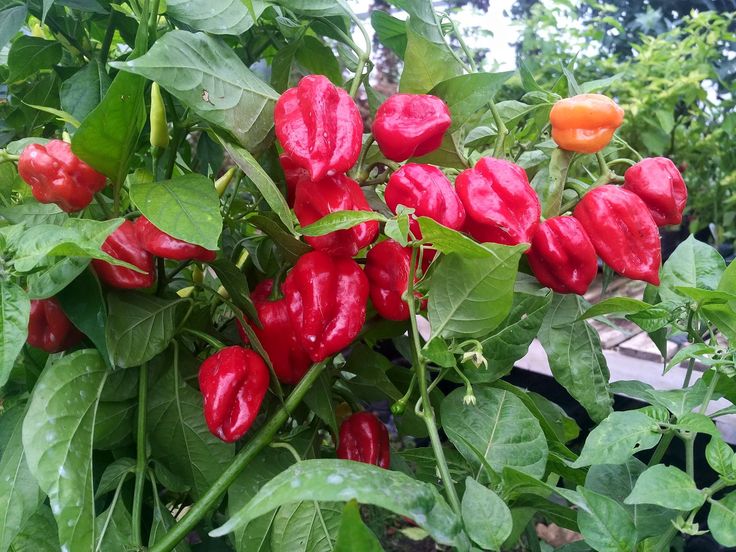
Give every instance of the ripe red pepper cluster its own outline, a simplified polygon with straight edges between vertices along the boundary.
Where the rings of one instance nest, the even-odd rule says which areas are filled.
[[[428,217],[448,228],[466,233],[478,241],[509,245],[529,243],[528,264],[540,283],[560,293],[584,294],[596,275],[598,257],[619,274],[658,285],[661,259],[658,226],[680,223],[687,198],[685,183],[675,165],[666,158],[645,159],[626,170],[623,187],[601,182],[587,190],[571,214],[542,219],[540,201],[523,168],[503,159],[484,157],[456,177],[454,185],[438,166],[407,162],[391,173],[383,193],[388,209],[397,214],[400,205],[414,210],[410,218],[410,237],[422,239],[417,217]],[[304,239],[314,250],[300,257],[281,284],[267,279],[256,286],[251,296],[259,319],[247,322],[267,354],[277,378],[285,384],[296,385],[311,366],[345,349],[356,339],[365,321],[368,297],[380,317],[400,321],[410,317],[406,296],[413,270],[411,249],[388,238],[372,246],[379,234],[379,223],[369,220],[347,229]],[[302,226],[307,226],[334,212],[372,210],[358,182],[346,175],[361,155],[363,131],[361,116],[351,96],[322,76],[311,74],[283,94],[275,105],[275,132],[285,152],[280,157],[288,191],[288,202]],[[199,382],[204,398],[204,415],[210,431],[227,442],[239,439],[253,425],[269,385],[269,370],[256,352],[232,345],[207,358],[200,367]],[[155,281],[154,257],[210,262],[216,253],[169,236],[142,215],[134,222],[126,221],[106,239],[101,249],[114,258],[135,265],[140,271],[94,259],[93,265],[101,280],[112,287],[130,289],[151,287]],[[385,158],[401,163],[437,150],[452,123],[449,109],[441,99],[430,95],[395,94],[378,108],[372,128],[373,137]],[[40,202],[55,202],[65,211],[83,210],[105,183],[104,177],[79,160],[65,143],[57,140],[27,147],[20,159],[18,170]],[[561,148],[580,153],[595,153],[606,147],[623,118],[623,112],[611,99],[595,94],[586,94],[559,101],[551,111],[552,137]],[[385,426],[372,414],[360,411],[345,420],[339,431],[338,457],[389,467],[388,435]],[[82,338],[54,299],[33,302],[28,342],[51,352],[63,350]],[[364,271],[353,258],[367,249]],[[432,249],[425,251],[425,259],[434,257]],[[247,341],[245,328],[239,327],[243,341]]]

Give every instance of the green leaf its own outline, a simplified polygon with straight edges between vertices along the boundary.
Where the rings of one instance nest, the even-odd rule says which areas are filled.
[[[609,77],[594,80],[590,81],[580,84],[580,89],[582,93],[589,93],[604,89],[608,87],[613,83],[619,80],[623,77],[625,73],[621,72],[613,75]]]
[[[62,109],[78,120],[84,120],[87,116],[101,101],[108,89],[111,81],[106,72],[93,58],[85,67],[63,82],[60,88],[60,101]],[[66,129],[73,133],[76,129],[68,124]]]
[[[624,507],[612,499],[579,486],[577,490],[582,500],[575,503],[579,507],[578,518],[578,524],[581,532],[586,542],[599,552],[629,552],[635,549],[636,539],[636,530],[633,520]],[[563,495],[567,498],[570,494]]]
[[[37,73],[42,70],[49,69],[61,61],[62,53],[62,47],[59,42],[32,36],[23,35],[12,43],[7,59],[9,71],[7,82],[11,83],[23,80]]]
[[[442,225],[428,217],[417,217],[422,234],[423,242],[432,243],[432,247],[445,254],[458,253],[464,257],[477,258],[486,258],[493,255],[493,250],[488,246],[496,244],[480,244],[460,232],[453,230]]]
[[[101,101],[86,117],[73,136],[72,145],[73,152],[92,167],[109,177],[114,184],[120,185],[125,179],[131,159],[137,149],[138,139],[147,119],[144,94],[144,79],[134,75],[126,74],[121,72],[115,78]]]
[[[257,161],[247,150],[229,142],[225,141],[218,134],[218,139],[225,149],[235,162],[254,184],[257,188],[263,198],[291,234],[295,234],[291,212],[286,200],[279,190],[277,186]]]
[[[702,433],[710,435],[718,435],[718,430],[712,420],[706,415],[695,412],[688,412],[678,419],[675,427],[679,430],[684,430],[693,433]]]
[[[149,537],[148,545],[150,549],[154,547],[152,546],[162,540],[168,531],[172,529],[176,522],[171,513],[165,506],[161,505],[159,501],[155,501],[153,512],[153,521]],[[186,539],[179,542],[173,550],[175,552],[190,552],[190,548]],[[255,550],[252,552],[261,552]]]
[[[69,550],[92,550],[95,542],[94,528],[95,514],[92,473],[93,431],[98,401],[107,376],[106,365],[96,350],[80,350],[47,365],[35,386],[23,425],[23,443],[29,468],[48,497],[57,522],[59,539],[62,548]]]
[[[328,77],[331,82],[337,86],[341,86],[343,81],[340,65],[332,49],[317,38],[313,36],[308,35],[303,37],[300,47],[295,51],[295,57],[299,64],[313,74],[320,74]]]
[[[562,196],[566,181],[568,172],[574,153],[557,148],[552,152],[548,172],[548,178],[542,180],[539,186],[535,188],[540,200],[542,207],[542,217],[547,218],[557,216],[560,212],[562,201]]]
[[[413,157],[411,162],[437,165],[445,168],[464,169],[468,167],[468,161],[461,152],[461,147],[458,141],[457,134],[446,133],[443,138],[439,147],[433,151],[425,155],[418,157]]]
[[[132,430],[135,424],[135,415],[137,411],[137,401],[130,400],[101,401],[98,406],[94,432],[94,448],[100,450],[113,450],[131,443],[133,435]]]
[[[250,2],[255,14],[251,14],[242,0],[212,0],[204,3],[193,0],[167,0],[166,5],[167,15],[181,22],[194,29],[217,35],[230,35],[237,36],[245,32],[254,25],[254,18],[258,18],[266,7],[264,3],[257,1]]]
[[[121,481],[125,480],[128,476],[135,473],[136,461],[132,458],[124,457],[116,460],[106,466],[99,483],[94,498],[98,498],[107,493],[112,492],[117,488]]]
[[[403,394],[387,376],[387,372],[393,368],[393,364],[384,356],[374,351],[365,344],[359,343],[353,349],[343,370],[354,375],[347,383],[351,390],[361,399],[367,401],[379,401],[388,398],[394,401],[400,399]]]
[[[32,201],[19,205],[14,205],[11,207],[0,208],[0,215],[12,224],[23,224],[28,227],[37,224],[47,224],[62,225],[68,218],[68,214],[63,211],[54,204],[45,204]]]
[[[275,551],[304,552],[333,552],[341,520],[342,508],[340,504],[331,502],[302,501],[282,505],[275,514],[271,536],[271,546]]]
[[[6,384],[15,361],[27,338],[30,313],[30,301],[25,291],[18,285],[10,281],[0,280],[0,389]]]
[[[90,260],[88,257],[56,257],[56,262],[36,272],[29,274],[27,278],[28,294],[31,299],[43,299],[55,296],[61,292],[82,273],[89,264]]]
[[[407,29],[407,44],[404,57],[404,65],[399,84],[399,92],[404,93],[416,93],[420,94],[427,93],[438,84],[461,74],[462,68],[446,47],[430,40],[417,33],[410,25]]]
[[[312,250],[311,247],[302,241],[295,238],[294,234],[290,233],[285,229],[275,220],[275,216],[268,216],[274,214],[272,213],[252,215],[248,217],[247,221],[260,230],[274,241],[289,262],[294,263],[302,255]]]
[[[348,229],[368,221],[377,221],[384,222],[388,219],[379,213],[374,211],[338,211],[329,214],[309,225],[298,229],[299,233],[305,236],[321,236],[336,231]]]
[[[221,283],[228,293],[233,303],[245,313],[251,320],[258,320],[257,312],[250,296],[247,279],[241,270],[233,263],[227,259],[220,258],[207,264],[215,271],[215,272]]]
[[[4,48],[8,42],[20,29],[25,21],[27,13],[27,9],[25,5],[19,5],[8,7],[1,12],[0,21],[0,49]]]
[[[218,249],[218,242],[222,227],[222,217],[220,213],[220,200],[211,180],[203,175],[192,173],[161,182],[151,182],[137,181],[131,186],[130,195],[132,200],[138,208],[156,227],[175,238],[213,250]]]
[[[70,126],[74,128],[78,128],[81,124],[75,117],[68,113],[62,110],[54,108],[41,105],[35,105],[28,103],[23,102],[29,107],[43,112],[51,114],[55,116],[56,120],[67,123]]]
[[[736,341],[736,301],[732,301],[727,304],[712,304],[701,307],[703,313],[711,322],[715,324],[719,331],[725,335],[731,342]]]
[[[486,335],[495,328],[507,315],[512,305],[514,283],[520,256],[527,246],[523,244],[511,247],[497,244],[485,244],[492,254],[484,258],[472,259],[453,253],[446,255],[432,275],[428,304],[428,316],[433,336],[454,337],[477,337]],[[464,278],[458,279],[457,274],[462,274]]]
[[[584,299],[576,295],[565,295],[555,294],[539,333],[539,339],[547,354],[551,370],[555,378],[586,410],[593,420],[600,421],[610,413],[612,408],[612,400],[608,387],[609,372],[605,358],[602,353],[599,335],[588,323],[578,320],[585,309]]]
[[[429,361],[441,367],[451,368],[456,366],[457,362],[454,354],[449,349],[447,342],[441,338],[434,338],[425,344],[420,351],[420,354]]]
[[[371,24],[380,42],[392,50],[399,58],[403,60],[407,44],[407,39],[406,22],[392,16],[387,12],[380,10],[373,10],[371,13]]]
[[[675,289],[679,286],[699,288],[709,290],[716,290],[725,268],[725,262],[720,254],[712,247],[697,240],[692,235],[680,244],[664,264],[661,270],[661,280],[659,291],[662,300],[669,301],[683,302],[683,296]]]
[[[711,346],[704,343],[694,343],[679,350],[669,361],[666,366],[666,371],[686,360],[691,358],[708,361],[710,360],[705,357],[715,354],[715,349]]]
[[[505,82],[514,75],[514,71],[495,73],[476,73],[457,76],[441,82],[432,88],[429,93],[444,100],[450,109],[452,117],[452,124],[448,132],[453,132],[463,126],[475,112],[489,105],[495,95]]]
[[[201,394],[188,385],[179,376],[175,361],[174,368],[167,371],[150,390],[148,405],[149,427],[148,435],[152,457],[160,461],[164,466],[183,479],[191,488],[191,496],[197,500],[207,491],[227,467],[234,454],[234,446],[223,442],[208,431],[203,414],[203,402]]]
[[[456,543],[460,532],[460,522],[436,489],[429,484],[421,483],[402,473],[382,469],[372,465],[343,460],[321,459],[303,461],[282,472],[261,488],[248,504],[231,517],[227,523],[211,532],[211,536],[222,536],[258,517],[284,504],[307,500],[326,501],[348,501],[354,499],[363,504],[372,504],[409,518],[427,531],[438,543],[450,545]]]
[[[129,61],[109,63],[116,68],[154,80],[202,118],[232,133],[241,145],[250,151],[262,149],[273,127],[273,111],[278,94],[246,67],[233,50],[223,40],[201,33],[192,33],[182,30],[174,30],[163,35],[145,55]]]
[[[721,499],[710,501],[710,510],[708,518],[708,527],[716,541],[723,546],[731,547],[736,546],[736,492],[731,492]]]
[[[37,509],[43,499],[37,482],[27,465],[22,440],[22,426],[26,408],[16,406],[4,412],[0,417],[0,435],[4,440],[2,454],[0,458],[0,551],[6,552],[15,538]]]
[[[303,401],[329,428],[336,436],[338,432],[338,426],[335,414],[335,407],[333,399],[332,386],[332,378],[328,372],[323,372],[317,379],[305,395]]]
[[[359,505],[355,500],[351,500],[345,506],[342,512],[342,517],[339,531],[336,544],[335,542],[334,552],[352,552],[356,550],[363,552],[383,552],[383,548],[373,532],[364,523],[361,518]],[[383,12],[374,11],[374,14]]]
[[[499,496],[470,477],[466,481],[466,489],[462,499],[462,514],[464,526],[469,536],[475,543],[484,548],[495,551],[499,550],[510,534],[512,529],[512,516],[508,507]]]
[[[653,504],[677,510],[690,510],[703,506],[706,497],[697,488],[691,477],[676,467],[659,464],[649,468],[640,475],[631,493],[625,500],[625,504]]]
[[[81,330],[93,343],[105,360],[109,363],[109,355],[105,333],[107,322],[107,311],[100,284],[92,271],[83,271],[80,275],[60,292],[56,297],[60,302],[65,313],[75,326]]]
[[[706,459],[710,467],[722,476],[734,479],[736,475],[736,456],[732,448],[724,441],[720,435],[713,435],[705,450]]]
[[[132,521],[131,516],[126,507],[124,501],[119,499],[115,501],[103,512],[97,516],[95,523],[96,531],[102,538],[98,544],[99,550],[114,550],[127,551],[135,548],[132,536]],[[103,528],[105,528],[104,536],[102,534]]]
[[[41,505],[24,525],[21,531],[12,542],[12,552],[58,552],[60,548],[58,537],[56,524],[50,508],[46,505]]]
[[[613,412],[591,431],[586,440],[579,457],[571,466],[576,467],[582,467],[597,464],[625,464],[635,452],[652,448],[657,445],[661,437],[657,423],[645,414],[639,411],[631,411]]]
[[[520,399],[510,392],[481,385],[474,387],[477,405],[467,405],[463,404],[464,388],[456,389],[443,400],[441,408],[441,416],[443,427],[449,439],[471,464],[478,467],[478,475],[482,469],[474,452],[468,445],[472,446],[483,453],[484,457],[493,470],[500,473],[506,465],[539,478],[545,473],[548,451],[547,443],[539,423]]]
[[[108,297],[109,311],[105,333],[108,350],[113,364],[124,368],[138,366],[154,357],[165,350],[173,337],[179,319],[177,309],[184,301],[164,299],[154,296],[131,292],[109,292]]]
[[[314,17],[345,16],[345,12],[340,5],[340,3],[333,0],[278,0],[276,3],[297,13]]]

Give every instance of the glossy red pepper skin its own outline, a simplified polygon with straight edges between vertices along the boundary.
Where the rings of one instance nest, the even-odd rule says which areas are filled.
[[[282,298],[275,301],[269,299],[273,286],[273,279],[261,281],[252,292],[251,297],[257,312],[261,327],[254,323],[250,324],[260,343],[268,355],[275,373],[281,383],[293,385],[298,383],[311,366],[312,362],[308,354],[302,345],[291,320],[286,300]],[[248,340],[243,328],[238,324],[239,333],[244,342]]]
[[[408,305],[402,296],[407,292],[410,273],[411,255],[411,249],[403,247],[397,242],[389,239],[376,244],[367,254],[365,268],[365,273],[370,284],[370,296],[372,303],[379,315],[386,319],[398,321],[407,320],[410,314]]]
[[[508,245],[515,245],[521,243],[530,243],[538,224],[541,213],[541,206],[535,191],[530,185],[526,173],[522,167],[505,160],[488,157],[484,157],[477,162],[474,168],[467,169],[458,175],[455,184],[456,190],[465,208],[467,215],[464,230],[480,242],[490,242]]]
[[[279,156],[279,161],[284,174],[287,190],[287,204],[293,208],[296,194],[297,185],[304,180],[309,180],[309,172],[305,169],[294,162],[289,156],[290,155],[284,153]]]
[[[388,432],[384,424],[373,414],[363,411],[354,414],[345,419],[340,426],[337,453],[339,459],[348,460],[372,464],[387,470],[390,465],[390,445]]]
[[[101,248],[106,253],[115,258],[138,267],[145,272],[141,273],[122,266],[116,266],[102,260],[96,259],[92,260],[93,267],[98,276],[103,282],[112,287],[126,289],[146,288],[152,286],[155,281],[155,274],[154,257],[143,248],[138,238],[134,223],[127,220],[106,239]]]
[[[66,350],[77,344],[82,339],[82,334],[68,319],[58,301],[53,298],[39,300],[32,300],[31,303],[27,342],[32,346],[43,350],[49,353],[54,353]]]
[[[106,179],[104,175],[94,170],[72,153],[70,144],[60,140],[52,140],[45,145],[39,144],[30,144],[23,150],[18,161],[18,172],[22,179],[31,186],[34,197],[41,203],[54,203],[67,212],[80,211],[90,204],[94,195],[105,187]]]
[[[628,278],[641,280],[659,286],[659,270],[661,262],[661,246],[657,227],[650,213],[642,199],[632,192],[613,185],[604,185],[588,191],[574,209],[574,215],[581,223],[602,260],[616,272]]]
[[[451,229],[458,230],[462,228],[466,218],[466,212],[453,186],[439,168],[430,165],[411,163],[407,163],[392,174],[385,189],[384,198],[389,208],[396,213],[399,204],[415,209],[414,217],[426,216]],[[413,217],[410,223],[412,232],[416,237],[421,238],[420,226]]]
[[[204,248],[200,246],[183,241],[173,237],[159,229],[145,217],[141,215],[134,223],[137,237],[141,247],[153,255],[164,258],[183,261],[186,260],[193,260],[205,262],[213,261],[216,257],[216,252]]]
[[[451,114],[445,102],[436,96],[419,94],[395,94],[387,99],[377,110],[372,128],[372,132],[381,151],[389,159],[400,163],[412,157],[422,156],[435,150],[440,146],[444,135],[451,125]]]
[[[261,357],[253,351],[237,346],[230,346],[222,349],[205,360],[201,365],[199,371],[199,384],[204,400],[204,414],[207,425],[211,432],[225,442],[232,442],[241,438],[252,425],[257,416],[269,385],[269,371]]]
[[[344,175],[334,175],[315,182],[309,179],[301,180],[297,188],[294,209],[297,218],[302,226],[306,226],[333,212],[357,210],[368,211],[372,210],[357,182]],[[355,256],[359,250],[367,246],[375,240],[379,230],[378,221],[367,221],[347,229],[334,231],[321,236],[305,237],[306,242],[315,249],[322,250],[333,256]]]
[[[688,194],[685,183],[680,172],[672,161],[663,157],[656,157],[642,160],[625,171],[623,188],[633,192],[641,198],[649,209],[656,224],[660,226],[680,224],[682,220],[682,214],[687,202]]]
[[[353,100],[343,89],[335,87],[326,77],[319,75],[310,75],[301,79],[298,85],[284,92],[276,103],[274,114],[276,134],[285,151],[294,162],[308,171],[312,180],[320,180],[326,176],[343,173],[349,170],[357,161],[362,144],[363,123],[358,109]]]
[[[283,289],[290,315],[298,336],[313,362],[318,362],[344,349],[356,338],[365,321],[366,307],[369,290],[367,277],[355,261],[346,257],[332,257],[321,251],[313,251],[301,256],[285,279]]]
[[[573,293],[584,295],[597,273],[597,257],[594,247],[580,222],[572,216],[560,216],[550,218],[539,224],[527,253],[528,260],[534,274],[541,284],[559,293]]]

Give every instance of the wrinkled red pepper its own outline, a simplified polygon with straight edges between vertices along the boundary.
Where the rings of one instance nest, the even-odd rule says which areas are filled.
[[[298,383],[311,366],[312,362],[308,354],[302,345],[289,314],[287,303],[284,298],[273,301],[269,299],[273,288],[273,280],[269,279],[260,282],[252,292],[251,297],[257,312],[261,327],[254,323],[250,324],[263,348],[267,353],[277,377],[283,383],[292,385]],[[239,333],[244,342],[249,341],[242,327],[238,324]]]
[[[642,160],[625,171],[623,188],[633,192],[641,198],[650,210],[656,224],[660,226],[680,224],[682,220],[682,214],[687,202],[688,192],[684,181],[680,172],[672,161],[663,157],[656,157]]]
[[[193,260],[205,262],[213,261],[216,257],[216,252],[204,248],[200,246],[183,241],[173,237],[159,229],[145,217],[141,215],[134,223],[137,237],[141,247],[153,255],[167,259],[180,260]]]
[[[113,287],[124,289],[146,288],[152,286],[155,281],[154,257],[143,248],[138,238],[134,223],[126,220],[103,243],[101,250],[115,258],[133,265],[145,271],[141,273],[122,266],[116,266],[102,260],[96,259],[92,260],[92,265],[100,279],[107,284]]]
[[[211,432],[225,442],[232,442],[241,438],[252,425],[257,416],[269,385],[269,371],[261,357],[253,351],[237,346],[230,346],[222,349],[205,360],[200,367],[198,376],[200,389],[204,399],[204,414],[207,425]]]
[[[355,261],[346,257],[332,257],[321,251],[313,251],[301,256],[283,283],[283,289],[293,324],[305,348],[313,362],[318,362],[344,349],[356,338],[365,320],[366,306],[369,290],[367,277]]]
[[[276,134],[285,151],[295,163],[308,171],[311,179],[317,181],[327,176],[346,172],[354,165],[358,158],[362,144],[363,123],[359,111],[352,98],[343,89],[335,87],[327,78],[321,75],[308,75],[300,80],[298,85],[285,91],[276,103],[274,117]]]
[[[296,194],[297,185],[303,180],[309,180],[309,172],[305,169],[295,163],[289,156],[290,155],[284,153],[279,156],[279,161],[284,174],[287,190],[287,204],[293,208]]]
[[[65,314],[59,302],[54,298],[39,300],[32,300],[31,303],[27,342],[32,346],[39,348],[49,353],[54,353],[66,350],[77,344],[81,339],[83,334],[72,324]]]
[[[343,175],[334,175],[315,181],[304,179],[299,182],[296,192],[294,211],[301,225],[306,226],[333,212],[355,210],[368,211],[372,210],[357,182]],[[348,229],[338,230],[321,236],[305,237],[306,242],[315,249],[322,250],[333,256],[355,256],[359,250],[373,242],[378,234],[379,226],[377,221],[367,221]]]
[[[410,314],[407,302],[401,297],[407,292],[410,273],[411,255],[411,249],[403,247],[397,242],[389,239],[376,244],[367,254],[365,268],[365,273],[370,284],[370,296],[372,303],[379,315],[387,319],[399,321],[408,319]]]
[[[354,414],[345,419],[340,426],[337,453],[339,459],[349,460],[371,464],[386,469],[390,467],[390,445],[388,432],[384,424],[373,414],[363,411]]]
[[[540,283],[559,293],[573,293],[584,295],[597,273],[597,257],[594,247],[580,222],[572,216],[558,216],[546,220],[539,225],[532,240],[530,248],[527,252],[529,264]]]
[[[465,208],[467,216],[464,229],[479,242],[491,242],[508,245],[515,245],[521,243],[530,243],[536,229],[541,213],[541,206],[536,193],[529,183],[526,173],[522,167],[505,160],[488,157],[484,157],[477,162],[474,168],[467,169],[458,175],[455,184],[457,192]]]
[[[442,225],[455,230],[460,230],[465,222],[466,212],[453,186],[439,168],[430,165],[411,163],[407,163],[392,174],[385,189],[384,198],[389,208],[396,213],[399,204],[416,210],[409,224],[414,237],[421,238],[420,226],[413,217],[424,216],[431,218]]]
[[[412,157],[422,156],[435,150],[440,146],[444,135],[451,125],[451,114],[445,102],[436,96],[420,94],[395,94],[387,99],[377,110],[372,128],[372,132],[381,151],[389,159],[400,163]]]
[[[658,230],[653,218],[642,199],[632,192],[613,185],[604,185],[588,191],[575,208],[573,214],[581,223],[602,260],[616,272],[628,278],[646,281],[655,286],[659,285],[659,269],[661,261],[661,248]]]
[[[18,172],[22,179],[31,186],[34,197],[41,203],[54,203],[67,212],[80,211],[90,204],[94,195],[105,187],[106,177],[93,169],[72,153],[70,144],[60,140],[51,140],[46,145],[38,144],[29,144],[23,151],[18,161]]]

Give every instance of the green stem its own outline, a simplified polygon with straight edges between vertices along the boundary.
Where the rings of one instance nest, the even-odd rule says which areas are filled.
[[[452,27],[452,32],[456,37],[468,60],[470,70],[474,73],[477,72],[477,67],[475,63],[474,58],[469,48],[465,42],[454,21],[448,14],[444,14],[443,19],[449,22]]]
[[[708,405],[711,400],[718,382],[720,376],[720,372],[715,371],[706,392],[706,394],[701,405],[700,413],[704,415]]]
[[[273,416],[252,438],[236,456],[229,466],[203,496],[196,502],[182,519],[156,544],[148,552],[169,552],[194,529],[210,510],[218,504],[220,498],[239,475],[257,455],[262,450],[270,444],[277,432],[288,419],[292,411],[296,408],[312,385],[326,367],[329,359],[325,359],[311,368],[286,399],[284,404]]]
[[[601,177],[605,176],[608,177],[610,170],[604,156],[601,152],[597,152],[596,157],[599,167]]]
[[[158,19],[158,15],[160,0],[153,0],[149,16],[148,27],[148,37],[149,47],[157,39],[156,35]]]
[[[117,16],[117,10],[111,8],[106,28],[106,31],[101,44],[100,55],[100,67],[104,68],[107,62],[111,45],[116,27],[115,23]]]
[[[365,43],[365,50],[360,52],[355,74],[349,93],[351,97],[355,98],[363,78],[363,70],[366,64],[370,59],[372,41],[361,21],[357,16],[350,8],[344,0],[338,0],[338,2],[358,28],[363,36]]]
[[[422,416],[427,427],[431,443],[439,471],[451,506],[457,515],[461,516],[460,502],[450,474],[437,427],[433,408],[430,401],[427,383],[426,365],[420,354],[421,347],[416,319],[416,309],[414,291],[414,280],[417,261],[417,248],[413,247],[410,265],[410,272],[408,280],[407,300],[412,337],[412,352],[413,362],[420,391],[422,406]]]
[[[664,435],[658,444],[651,458],[648,463],[648,466],[652,466],[659,463],[663,457],[672,441],[674,437],[674,432],[670,431]]]
[[[490,99],[489,106],[497,128],[497,136],[494,147],[493,157],[500,158],[505,158],[504,145],[505,139],[509,132],[500,114],[494,101]]]
[[[121,477],[120,481],[117,486],[114,494],[104,523],[100,531],[95,549],[95,552],[100,552],[103,540],[108,528],[117,503],[119,499],[123,483],[125,482],[126,477]]]
[[[359,182],[362,183],[368,176],[370,172],[365,172],[365,179],[362,177],[361,173],[363,169],[363,165],[368,151],[375,140],[374,136],[370,134],[363,147],[360,154],[358,161],[356,165],[356,176]]]
[[[694,480],[694,445],[695,435],[693,434],[688,437],[684,439],[685,444],[686,462],[686,473]]]
[[[139,382],[138,413],[136,443],[136,463],[135,482],[132,515],[132,525],[133,537],[137,548],[141,548],[142,544],[141,522],[142,518],[143,495],[147,460],[146,447],[146,425],[147,403],[147,386],[148,364],[144,363],[140,366],[139,373]]]
[[[181,332],[186,332],[199,338],[206,342],[214,348],[219,350],[225,347],[223,343],[213,337],[208,335],[203,332],[189,328],[183,328]]]

